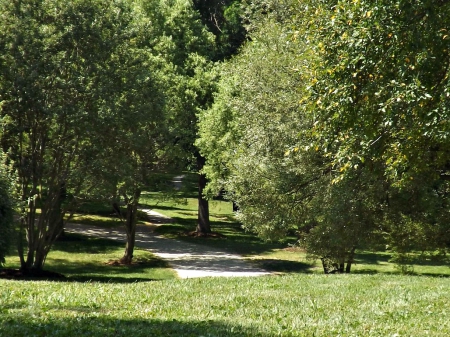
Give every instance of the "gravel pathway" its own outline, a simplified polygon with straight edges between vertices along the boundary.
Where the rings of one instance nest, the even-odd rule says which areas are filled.
[[[150,251],[154,254],[167,261],[176,272],[180,278],[211,277],[245,277],[267,275],[271,273],[254,266],[239,255],[231,254],[212,248],[200,245],[165,238],[154,233],[149,226],[142,225],[138,225],[136,236],[136,246]],[[71,223],[66,225],[66,231],[70,233],[76,233],[126,242],[126,237],[125,231],[121,228],[104,228]],[[155,224],[160,224],[172,220],[163,215],[147,209],[140,209],[148,214],[151,222]]]

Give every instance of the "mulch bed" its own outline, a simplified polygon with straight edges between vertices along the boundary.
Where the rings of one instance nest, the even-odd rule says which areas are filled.
[[[3,269],[0,269],[0,279],[24,280],[56,280],[65,279],[66,277],[62,274],[55,272],[43,270],[42,271],[24,272],[19,269],[12,269],[7,268]]]

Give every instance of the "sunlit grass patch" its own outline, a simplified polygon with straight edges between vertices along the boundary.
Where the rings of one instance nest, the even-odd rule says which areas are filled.
[[[444,336],[450,335],[450,312],[447,308],[450,298],[447,278],[388,275],[336,275],[298,274],[287,276],[274,276],[251,278],[213,278],[120,284],[114,283],[80,282],[32,282],[0,281],[0,336],[131,336],[135,337],[152,336],[326,336]]]
[[[75,213],[70,220],[70,222],[88,225],[106,227],[116,227],[124,224],[117,216],[102,216],[98,215],[90,214]]]

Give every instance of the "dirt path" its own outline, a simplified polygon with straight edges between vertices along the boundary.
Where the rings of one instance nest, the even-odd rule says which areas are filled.
[[[231,254],[212,248],[200,245],[165,238],[154,233],[149,226],[142,225],[138,225],[136,236],[136,246],[150,251],[168,262],[177,273],[180,278],[211,277],[245,277],[267,275],[270,273],[262,269],[255,267],[239,255]],[[71,223],[66,225],[66,231],[70,233],[76,233],[126,242],[125,231],[121,228],[104,228]],[[155,212],[147,209],[141,209],[148,214],[151,222],[156,224],[166,222],[171,219]]]

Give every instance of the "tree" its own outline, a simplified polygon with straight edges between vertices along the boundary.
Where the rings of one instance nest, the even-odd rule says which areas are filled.
[[[172,2],[156,1],[144,3],[145,10],[152,22],[156,22],[158,29],[157,37],[152,44],[153,52],[162,54],[171,68],[165,85],[166,103],[171,125],[169,130],[173,138],[173,145],[172,154],[178,158],[178,162],[183,164],[181,168],[189,167],[199,173],[199,193],[198,197],[199,207],[197,231],[201,233],[210,233],[208,201],[203,197],[203,191],[206,180],[201,171],[204,161],[198,150],[194,145],[197,131],[197,114],[199,110],[208,107],[212,101],[212,94],[215,90],[215,77],[211,61],[215,52],[214,37],[201,22],[198,14],[194,9],[191,1],[180,0]]]
[[[3,163],[0,167],[0,268],[5,262],[5,257],[8,252],[10,247],[13,240],[13,213],[14,205],[11,187],[11,178],[8,172],[7,166]],[[3,153],[1,157],[4,157]]]
[[[358,167],[364,166],[377,171],[379,179],[385,187],[384,229],[392,248],[401,255],[416,251],[444,251],[448,248],[449,236],[448,222],[449,128],[449,41],[448,34],[450,4],[446,1],[430,1],[411,2],[403,1],[356,1],[351,3],[340,1],[326,1],[319,11],[318,17],[323,26],[316,33],[316,40],[321,42],[318,52],[324,60],[312,85],[312,102],[316,103],[316,132],[318,146],[328,151],[334,168],[339,172],[337,181]]]
[[[213,58],[216,61],[228,58],[236,54],[246,39],[246,31],[244,27],[243,20],[244,13],[242,1],[236,0],[193,0],[194,7],[200,14],[202,21],[215,36],[216,48]]]
[[[286,155],[287,150],[294,149],[298,134],[308,136],[303,131],[311,128],[311,120],[307,114],[297,113],[301,107],[298,97],[306,94],[306,88],[303,84],[310,74],[297,71],[299,66],[307,68],[310,61],[306,55],[307,50],[303,45],[289,44],[288,31],[284,27],[289,25],[290,15],[285,15],[281,21],[275,16],[259,18],[261,24],[251,34],[251,42],[244,47],[239,55],[225,64],[220,75],[219,91],[211,108],[200,115],[200,137],[197,144],[207,159],[207,164],[204,170],[210,180],[209,189],[213,195],[223,188],[228,192],[228,197],[237,203],[240,209],[239,217],[246,228],[254,231],[266,238],[281,237],[295,225],[301,211],[302,198],[308,195],[307,189],[298,191],[297,186],[317,181],[322,174],[321,159],[312,148],[302,152],[304,162]]]
[[[134,36],[130,29],[133,18],[132,9],[124,2],[107,3],[83,0],[66,2],[56,0],[46,1],[25,0],[21,1],[1,1],[0,64],[0,96],[2,101],[1,112],[3,127],[1,134],[2,145],[17,173],[18,181],[17,189],[23,204],[20,226],[21,233],[26,232],[27,246],[25,250],[20,239],[19,252],[22,269],[26,272],[38,272],[43,268],[46,257],[54,241],[63,229],[63,215],[72,207],[81,191],[89,190],[92,186],[86,176],[93,168],[94,158],[104,150],[96,143],[100,132],[110,131],[105,123],[111,97],[117,97],[126,90],[117,85],[115,69],[110,67],[118,54],[126,55],[126,42]]]
[[[283,1],[258,3],[250,9],[250,42],[245,45],[240,54],[223,67],[219,86],[220,90],[211,109],[202,113],[200,120],[200,138],[197,143],[207,160],[205,171],[211,182],[209,186],[213,193],[223,187],[228,192],[228,197],[239,205],[238,217],[245,228],[268,240],[283,238],[289,232],[298,234],[300,244],[306,248],[310,256],[322,258],[325,272],[350,272],[354,254],[357,249],[379,242],[379,237],[383,199],[375,173],[362,167],[339,184],[334,180],[337,176],[328,153],[316,145],[316,111],[312,102],[311,85],[315,80],[322,61],[312,41],[321,21],[315,21],[316,9],[311,2],[305,1],[299,8],[297,3]]]
[[[302,243],[312,256],[323,258],[324,268],[342,272],[349,271],[355,249],[385,241],[394,252],[398,262],[404,263],[417,252],[446,253],[449,241],[448,218],[448,153],[449,41],[447,34],[449,5],[446,1],[392,2],[307,0],[295,4],[291,1],[256,1],[249,9],[248,27],[251,42],[246,44],[240,55],[225,65],[219,93],[212,108],[201,115],[199,146],[208,161],[205,170],[211,180],[210,188],[215,189],[225,186],[231,199],[236,200],[241,208],[239,216],[245,227],[264,237],[276,238],[291,230],[298,231]]]
[[[121,197],[126,207],[125,214],[118,214],[123,220],[127,236],[127,240],[124,255],[121,260],[124,263],[131,263],[134,250],[138,208],[141,192],[147,185],[149,176],[152,172],[164,170],[166,164],[167,150],[169,141],[165,111],[163,86],[164,74],[161,70],[165,64],[162,59],[153,55],[151,49],[146,45],[149,38],[153,37],[154,32],[150,29],[148,19],[143,15],[139,17],[135,14],[136,23],[133,27],[133,39],[128,40],[113,56],[113,62],[109,63],[108,67],[114,70],[114,87],[122,89],[111,91],[109,98],[109,103],[104,108],[104,125],[106,129],[98,135],[97,144],[101,145],[102,153],[97,158],[95,163],[96,171],[91,171],[92,179],[102,183],[100,194],[107,195],[113,202],[117,202]]]

